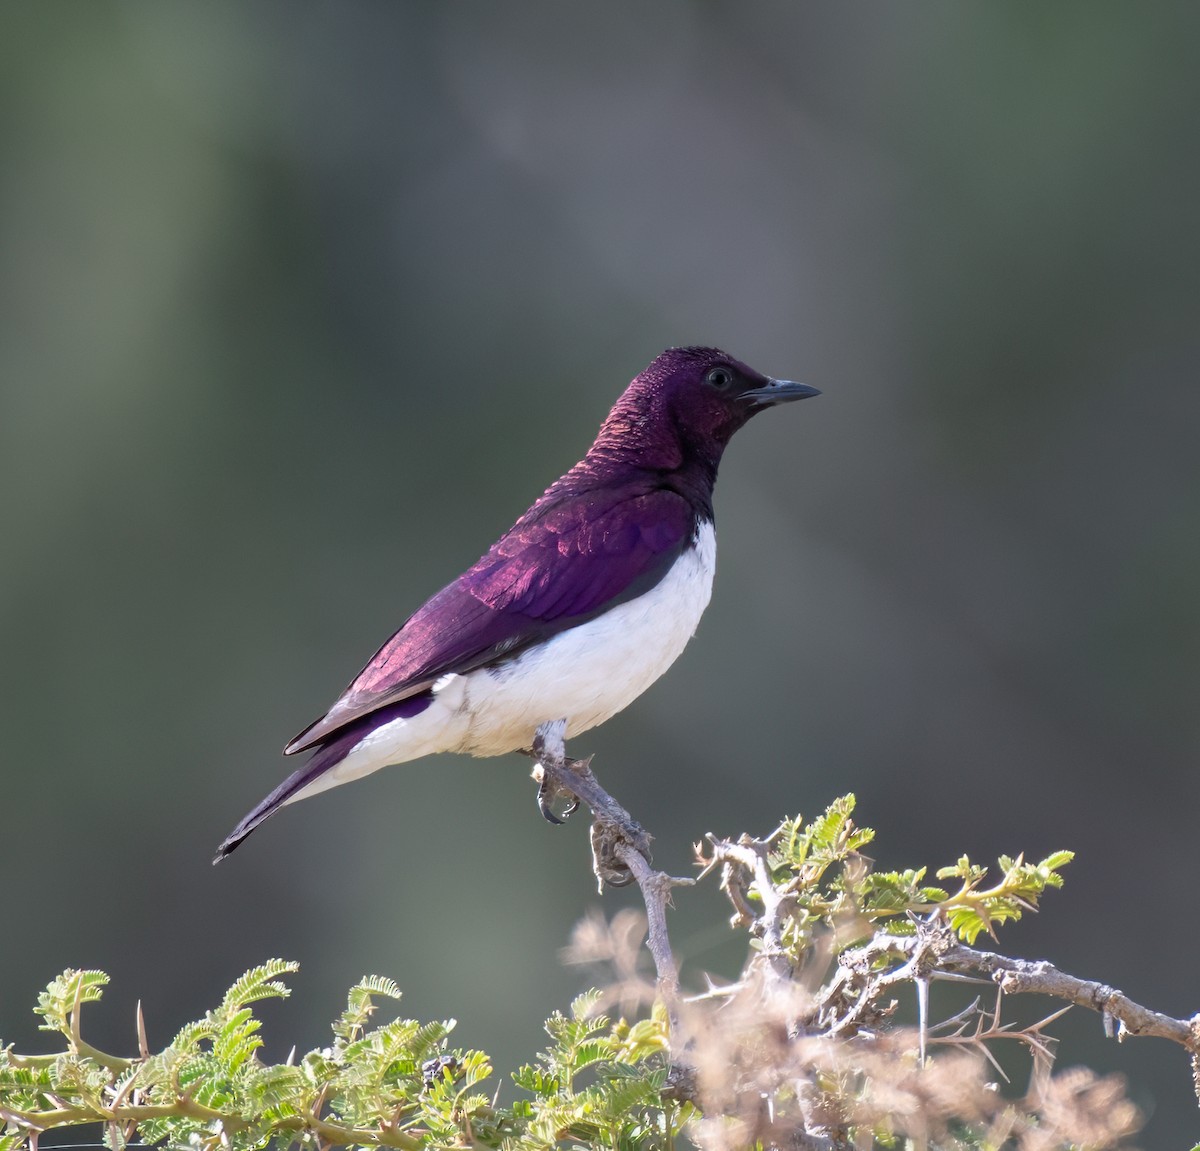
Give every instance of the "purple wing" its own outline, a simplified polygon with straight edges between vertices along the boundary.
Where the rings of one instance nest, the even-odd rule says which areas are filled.
[[[468,671],[507,657],[654,587],[695,535],[696,514],[689,502],[677,492],[640,485],[622,490],[592,490],[557,500],[541,500],[473,567],[425,603],[377,653],[328,712],[289,743],[284,752],[288,755],[315,746],[360,717],[429,689],[441,675]]]

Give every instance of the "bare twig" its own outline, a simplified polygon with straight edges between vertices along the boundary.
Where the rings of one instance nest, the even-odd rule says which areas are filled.
[[[911,977],[916,961],[923,959],[933,977],[984,976],[1008,995],[1023,993],[1041,994],[1098,1012],[1104,1020],[1106,1033],[1121,1041],[1127,1036],[1159,1037],[1183,1046],[1196,1060],[1200,1058],[1200,1015],[1179,1020],[1143,1006],[1112,986],[1067,974],[1048,962],[1013,958],[961,944],[939,916],[921,921],[914,936],[902,937],[878,935],[864,946],[846,951],[838,960],[841,968],[826,998],[835,1011],[850,987],[861,987],[860,995],[872,1001],[899,978]],[[870,974],[879,962],[889,957],[903,961],[902,966],[885,973]],[[834,1033],[857,1013],[853,1007],[829,1028]]]
[[[1104,983],[1081,979],[1061,971],[1049,962],[1016,959],[957,943],[940,958],[940,967],[952,973],[988,975],[1006,994],[1031,993],[1047,995],[1100,1013],[1106,1020],[1106,1033],[1113,1035],[1111,1020],[1116,1020],[1115,1036],[1120,1042],[1127,1036],[1159,1037],[1180,1044],[1194,1056],[1200,1056],[1200,1015],[1185,1019],[1177,1019],[1138,1004],[1122,992]]]
[[[698,847],[697,855],[704,868],[702,876],[719,865],[721,869],[721,886],[734,904],[736,915],[761,941],[760,956],[772,981],[790,983],[794,974],[792,959],[783,943],[784,922],[792,901],[792,897],[773,881],[768,862],[771,838],[757,839],[744,835],[735,842],[710,835],[711,855],[706,858]],[[748,898],[752,894],[761,902],[762,912],[756,915]]]
[[[677,1042],[682,1033],[679,1009],[679,984],[678,969],[671,949],[666,920],[666,909],[670,902],[670,893],[673,886],[694,883],[694,880],[677,879],[651,868],[645,857],[628,842],[622,842],[615,847],[616,855],[632,873],[641,890],[647,911],[647,946],[653,958],[657,977],[657,988],[667,1009],[673,1040]]]

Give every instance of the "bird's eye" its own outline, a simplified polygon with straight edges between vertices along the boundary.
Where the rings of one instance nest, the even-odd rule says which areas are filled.
[[[705,377],[707,383],[718,388],[723,388],[729,385],[733,377],[729,369],[722,367],[717,367],[710,370]]]

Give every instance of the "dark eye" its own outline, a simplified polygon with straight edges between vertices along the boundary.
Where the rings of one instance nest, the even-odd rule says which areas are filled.
[[[732,373],[729,369],[722,367],[715,367],[708,372],[705,378],[707,383],[712,386],[718,388],[723,388],[729,385],[732,381],[733,377]]]

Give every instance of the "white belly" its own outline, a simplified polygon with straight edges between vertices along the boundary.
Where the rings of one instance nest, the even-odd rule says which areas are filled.
[[[672,665],[693,635],[710,598],[715,567],[715,535],[712,523],[701,523],[694,546],[687,549],[653,589],[589,622],[564,632],[497,667],[444,677],[435,687],[433,701],[425,711],[409,719],[397,719],[369,733],[342,761],[287,800],[293,802],[389,766],[445,750],[487,757],[530,747],[540,724],[566,718],[568,739],[590,729],[624,709]]]
[[[495,668],[481,669],[466,675],[466,710],[470,718],[469,729],[460,750],[476,755],[495,755],[530,746],[536,729],[544,722],[566,718],[568,738],[589,730],[625,708],[668,669],[689,642],[710,599],[715,565],[715,535],[712,523],[702,523],[694,546],[687,549],[653,589],[587,623],[573,628]]]

